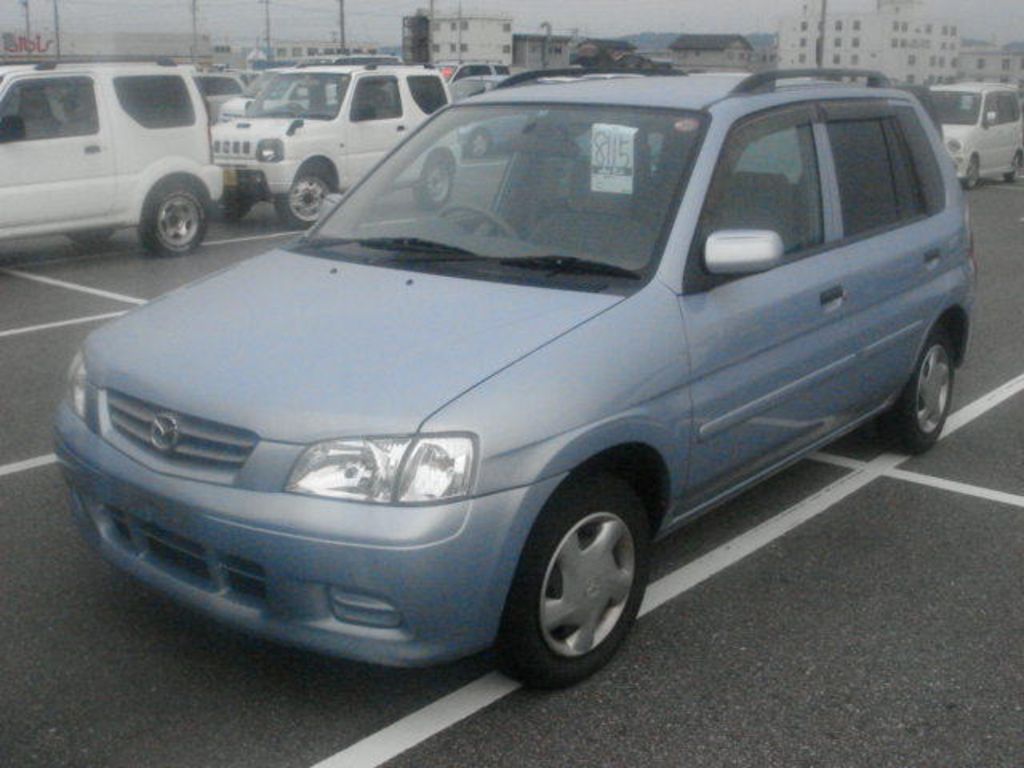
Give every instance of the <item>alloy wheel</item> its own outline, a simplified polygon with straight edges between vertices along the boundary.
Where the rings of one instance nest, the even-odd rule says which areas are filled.
[[[919,370],[916,401],[916,412],[919,428],[926,434],[932,433],[939,427],[945,414],[949,397],[951,377],[950,361],[945,347],[937,343],[926,353]]]

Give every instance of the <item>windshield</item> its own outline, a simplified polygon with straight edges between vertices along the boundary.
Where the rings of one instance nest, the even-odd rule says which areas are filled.
[[[629,272],[635,277],[654,267],[661,236],[673,214],[704,124],[694,113],[636,108],[531,105],[507,106],[460,106],[447,110],[416,134],[357,188],[313,236],[312,242],[415,241],[467,255],[514,269],[532,260],[557,258],[557,265],[601,267],[604,274]]]
[[[947,125],[974,125],[978,122],[980,114],[981,99],[979,95],[965,92],[943,91],[934,91],[932,95],[936,112],[942,124]]]
[[[288,73],[275,75],[261,91],[251,108],[250,117],[275,117],[331,120],[337,116],[346,93],[350,79],[350,75],[331,73]]]

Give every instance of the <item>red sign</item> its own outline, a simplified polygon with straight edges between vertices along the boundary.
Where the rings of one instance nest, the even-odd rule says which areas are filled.
[[[23,35],[17,35],[10,33],[3,33],[0,37],[3,53],[7,55],[40,55],[48,53],[54,44],[52,40],[45,40],[38,34],[33,37],[27,37]]]

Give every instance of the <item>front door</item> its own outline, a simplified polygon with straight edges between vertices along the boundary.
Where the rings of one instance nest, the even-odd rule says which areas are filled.
[[[346,134],[345,177],[350,185],[356,183],[387,153],[403,138],[408,127],[398,81],[394,76],[375,75],[358,78],[349,109],[349,123]]]
[[[834,430],[850,406],[838,377],[852,365],[853,343],[842,326],[846,312],[842,281],[824,247],[828,228],[823,201],[818,147],[825,139],[809,106],[760,115],[731,130],[709,192],[688,265],[681,304],[693,372],[694,441],[691,450],[686,510],[697,509]],[[707,274],[703,261],[704,243],[712,233],[735,230],[772,230],[781,236],[787,256],[784,264],[767,272],[727,278]]]
[[[104,216],[113,209],[116,185],[114,150],[93,79],[82,76],[25,78],[10,85],[0,105],[0,118],[14,118],[24,124],[24,139],[0,144],[0,229],[29,228],[44,224],[83,221]]]

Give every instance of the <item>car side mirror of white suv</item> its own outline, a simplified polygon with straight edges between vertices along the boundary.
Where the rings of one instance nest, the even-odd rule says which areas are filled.
[[[710,274],[723,275],[742,275],[767,271],[783,264],[784,246],[782,239],[776,232],[767,230],[724,230],[712,234],[707,240],[705,247],[705,265]]]

